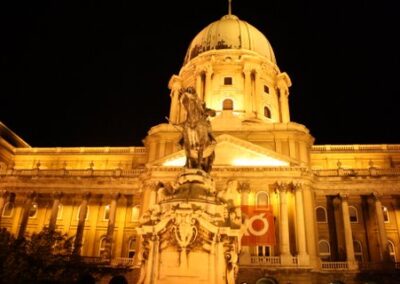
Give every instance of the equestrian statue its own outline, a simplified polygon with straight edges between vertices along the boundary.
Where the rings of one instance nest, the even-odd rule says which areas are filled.
[[[192,87],[182,88],[179,93],[179,100],[186,111],[186,120],[180,124],[182,128],[182,139],[179,141],[185,150],[186,160],[185,168],[194,169],[200,169],[208,173],[210,173],[215,156],[214,149],[216,145],[216,141],[211,130],[211,124],[209,118],[215,116],[215,111],[206,107],[205,102],[200,99],[196,93],[195,89]]]

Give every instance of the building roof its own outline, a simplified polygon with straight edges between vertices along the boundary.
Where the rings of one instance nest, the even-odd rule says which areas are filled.
[[[273,63],[276,64],[275,56],[272,48],[266,37],[256,28],[245,21],[239,19],[237,16],[229,14],[222,17],[221,19],[210,24],[197,34],[190,44],[185,57],[184,64],[185,64],[202,53],[210,50],[225,49],[241,49],[253,51],[266,58]]]

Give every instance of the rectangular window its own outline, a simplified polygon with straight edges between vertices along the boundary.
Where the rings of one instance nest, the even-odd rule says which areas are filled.
[[[257,248],[257,252],[258,256],[263,256],[267,257],[271,256],[271,247],[269,246],[258,246]]]
[[[224,80],[224,85],[232,85],[232,77],[225,77]]]

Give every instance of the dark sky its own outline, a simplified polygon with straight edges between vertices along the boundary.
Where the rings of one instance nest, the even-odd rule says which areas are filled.
[[[177,1],[141,1],[127,0],[121,1],[81,0],[29,1],[0,1],[0,120],[32,146],[139,146],[151,126],[164,122],[169,110],[169,91],[167,86],[170,75],[178,73],[190,41],[203,28],[227,13],[227,0]],[[316,144],[360,143],[400,143],[399,103],[400,47],[399,41],[400,15],[395,0],[348,0],[344,1],[298,0],[233,0],[233,13],[256,27],[267,36],[274,49],[280,69],[289,73],[293,83],[290,98],[291,116],[293,121],[306,125],[316,139]]]

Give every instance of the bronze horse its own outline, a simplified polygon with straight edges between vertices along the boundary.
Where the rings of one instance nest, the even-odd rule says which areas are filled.
[[[186,168],[196,168],[201,169],[208,173],[211,171],[213,161],[215,157],[214,149],[216,144],[216,141],[211,131],[211,125],[208,116],[215,116],[215,111],[210,109],[206,108],[205,104],[197,95],[193,87],[188,87],[190,88],[180,90],[179,98],[181,103],[185,109],[187,114],[186,119],[181,125],[183,128],[183,136],[180,143],[184,146],[186,157]]]

